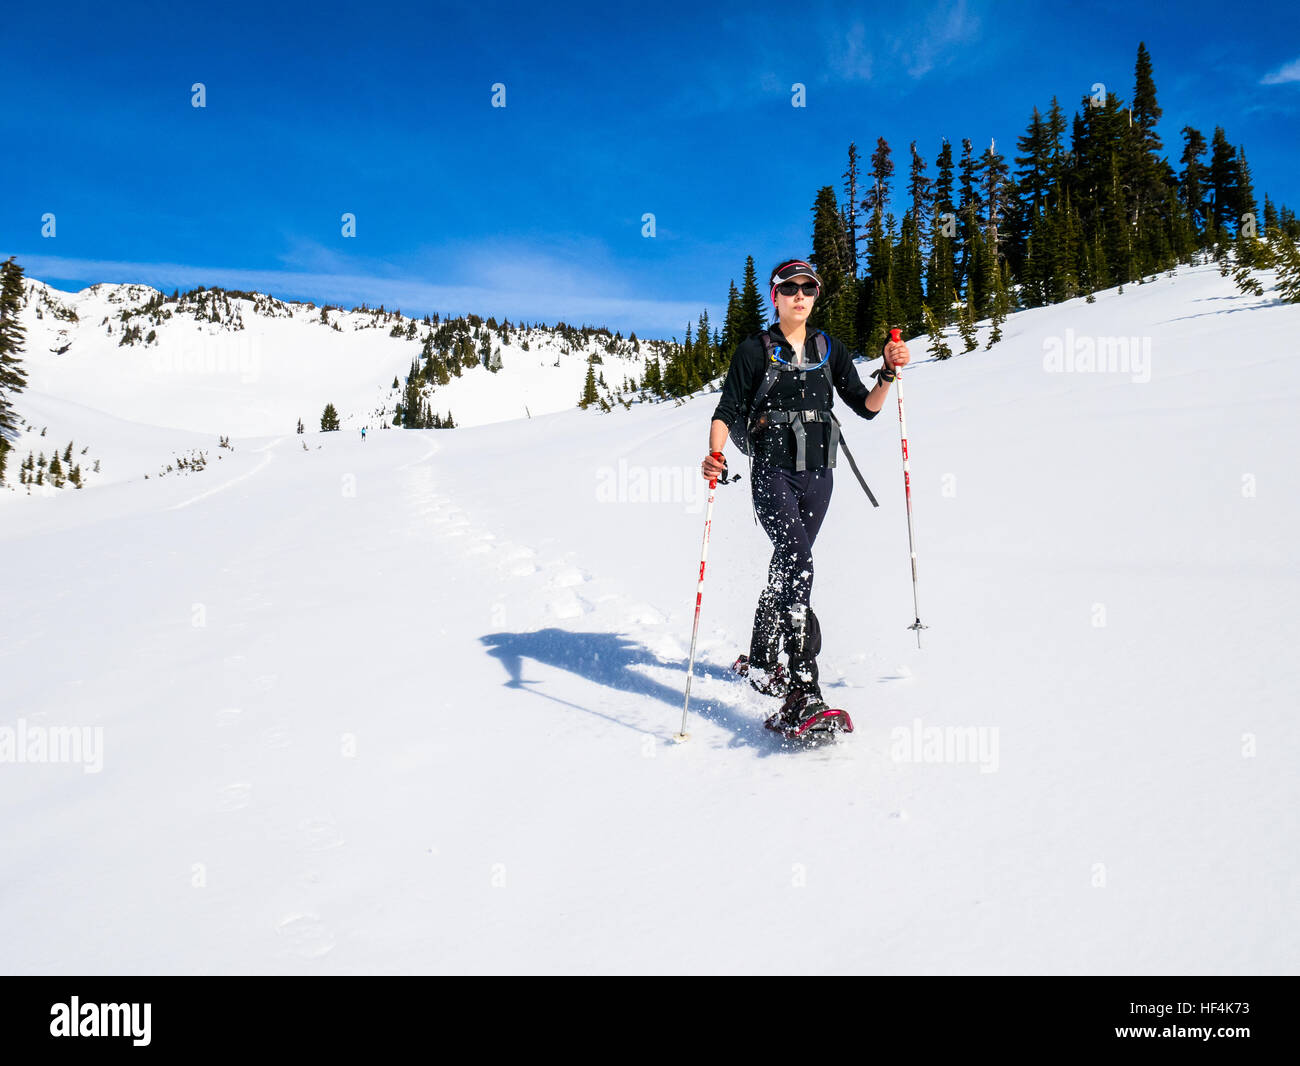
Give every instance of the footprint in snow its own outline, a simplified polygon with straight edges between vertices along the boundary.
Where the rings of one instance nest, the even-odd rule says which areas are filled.
[[[566,592],[553,598],[549,604],[550,611],[556,618],[563,619],[577,618],[585,615],[585,609],[577,596],[571,592]]]
[[[276,926],[276,932],[285,944],[289,952],[302,958],[311,959],[321,957],[333,949],[335,942],[334,935],[317,914],[307,913],[292,913],[281,919]]]
[[[217,804],[217,811],[228,812],[248,807],[251,803],[252,784],[247,782],[236,782],[225,786],[218,791]]]
[[[305,818],[298,824],[298,836],[299,846],[302,850],[316,852],[334,849],[343,846],[345,842],[333,820],[328,817]]]
[[[565,588],[580,585],[590,580],[590,576],[577,568],[569,567],[560,570],[552,577],[551,584],[556,587]]]

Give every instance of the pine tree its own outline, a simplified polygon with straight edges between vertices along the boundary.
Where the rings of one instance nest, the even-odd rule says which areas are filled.
[[[1248,219],[1258,219],[1257,207],[1250,168],[1247,162],[1244,146],[1238,146],[1234,167],[1233,182],[1234,186],[1233,221],[1235,232],[1240,233]]]
[[[996,151],[995,142],[991,140],[982,157],[980,171],[984,213],[983,222],[983,261],[981,265],[981,308],[991,301],[997,287],[1000,268],[1001,246],[1006,237],[1002,232],[1007,199],[1010,195],[1007,178],[1008,169],[1004,157]]]
[[[957,205],[958,231],[962,250],[961,259],[955,271],[954,286],[956,291],[969,293],[975,240],[979,227],[978,215],[979,207],[977,164],[974,158],[972,142],[965,137],[962,142],[962,154],[959,166],[959,201]]]
[[[1212,199],[1211,214],[1211,232],[1208,243],[1219,243],[1226,238],[1226,224],[1232,220],[1238,199],[1236,186],[1237,166],[1234,149],[1228,142],[1222,127],[1215,127],[1211,147],[1211,158],[1208,174],[1209,187]]]
[[[1180,160],[1184,167],[1179,176],[1179,198],[1185,207],[1196,237],[1197,247],[1203,246],[1206,242],[1206,232],[1210,227],[1205,202],[1208,179],[1208,169],[1200,162],[1207,148],[1204,136],[1191,126],[1183,126],[1182,133],[1184,140],[1184,149]]]
[[[1279,230],[1270,242],[1276,265],[1278,293],[1282,300],[1289,303],[1300,303],[1300,248],[1295,237]]]
[[[320,427],[322,431],[335,431],[339,430],[340,426],[338,413],[332,403],[327,403],[322,413]]]
[[[736,348],[744,337],[738,336],[740,308],[740,295],[732,279],[729,284],[729,291],[727,307],[720,344],[720,357],[724,365],[729,362]]]
[[[1050,148],[1047,124],[1034,106],[1027,134],[1017,139],[1016,146],[1022,154],[1012,158],[1016,165],[1014,195],[1010,197],[1007,224],[1006,254],[1025,287],[1028,303],[1032,306],[1044,303],[1040,265],[1041,253],[1031,259],[1029,247],[1037,234],[1042,245],[1042,221],[1047,205],[1050,177]]]
[[[738,343],[751,335],[759,332],[764,329],[767,322],[764,298],[759,292],[754,261],[752,256],[747,256],[740,296],[739,312],[735,324],[735,336]]]
[[[924,306],[923,313],[926,324],[926,330],[930,343],[930,351],[934,358],[942,360],[950,358],[953,354],[943,337],[942,330],[936,316],[929,306]]]
[[[959,331],[965,345],[964,352],[974,351],[978,346],[978,342],[974,322],[973,314],[969,302],[963,308],[958,318],[958,325]]]
[[[869,212],[875,220],[879,221],[887,208],[889,197],[889,180],[894,171],[890,147],[884,137],[878,137],[876,149],[871,158],[871,184],[868,188],[862,206]]]
[[[954,184],[952,145],[945,139],[936,161],[938,176],[934,184],[932,238],[927,287],[927,303],[942,327],[950,322],[955,295],[955,250],[957,233],[955,207],[952,200]]]
[[[588,409],[593,403],[597,403],[599,399],[596,382],[595,367],[589,364],[585,385],[580,399],[577,406],[584,410]]]
[[[0,267],[0,441],[4,441],[8,435],[16,435],[19,428],[18,417],[13,407],[13,398],[26,387],[26,375],[20,356],[24,349],[25,329],[20,320],[23,292],[23,268],[10,256]]]
[[[859,202],[859,157],[855,142],[850,142],[848,149],[848,165],[846,171],[841,176],[844,180],[845,205],[844,212],[844,223],[848,238],[850,269],[851,275],[855,282],[859,270],[857,213]]]
[[[303,423],[300,417],[297,423],[296,430],[297,434],[302,434],[305,432]]]
[[[842,340],[851,352],[857,345],[855,325],[856,311],[856,290],[850,264],[850,240],[844,228],[844,218],[837,204],[833,187],[824,185],[818,192],[813,209],[814,220],[811,262],[821,278],[822,287],[808,320],[808,328],[825,330]]]

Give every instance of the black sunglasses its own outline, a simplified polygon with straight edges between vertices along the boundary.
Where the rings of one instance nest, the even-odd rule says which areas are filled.
[[[815,296],[818,292],[818,286],[815,282],[801,283],[791,281],[779,283],[776,287],[777,292],[784,296],[790,297],[801,291],[806,296]]]

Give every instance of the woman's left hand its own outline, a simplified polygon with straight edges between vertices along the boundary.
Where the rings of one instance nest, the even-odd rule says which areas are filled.
[[[887,364],[896,370],[900,369],[910,361],[910,355],[906,343],[901,341],[890,341],[884,348],[884,358]]]

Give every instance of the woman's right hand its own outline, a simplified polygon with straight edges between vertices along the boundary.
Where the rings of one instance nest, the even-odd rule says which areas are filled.
[[[702,477],[707,481],[712,481],[722,476],[726,470],[725,459],[720,451],[708,455],[701,464]]]

